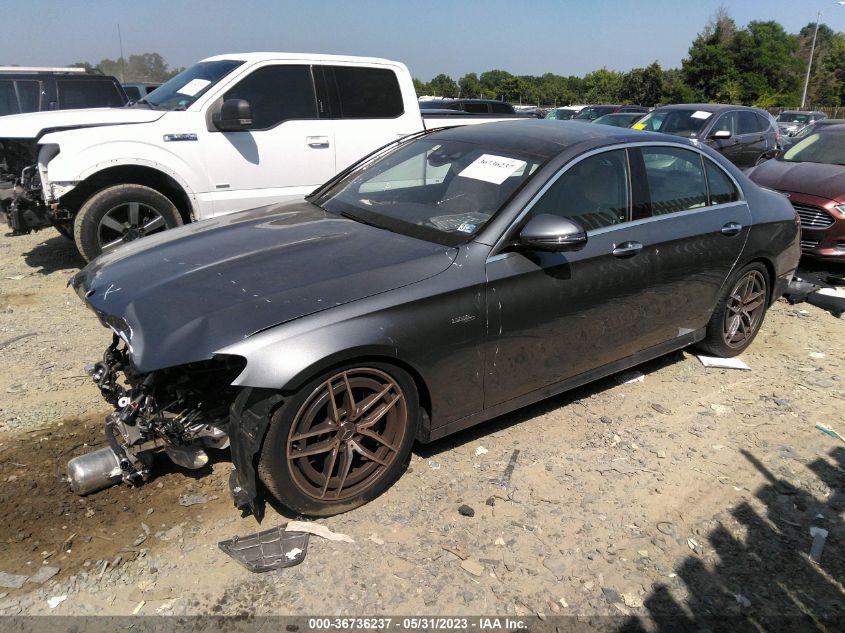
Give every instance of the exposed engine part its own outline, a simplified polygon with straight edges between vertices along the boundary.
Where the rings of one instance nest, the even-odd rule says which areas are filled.
[[[99,491],[120,482],[124,476],[116,455],[111,447],[105,447],[100,449],[74,458],[69,461],[67,467],[67,476],[72,491],[77,494],[83,496]]]
[[[206,361],[146,374],[137,373],[130,362],[126,343],[115,335],[101,362],[87,366],[86,370],[97,384],[103,396],[116,410],[106,418],[105,433],[109,447],[75,458],[68,463],[68,477],[73,491],[85,495],[121,481],[136,485],[148,480],[155,452],[163,452],[177,465],[190,469],[202,468],[210,461],[205,449],[223,449],[230,445],[226,431],[228,420],[228,404],[232,398],[230,383],[243,368],[244,360],[234,357],[220,357]]]

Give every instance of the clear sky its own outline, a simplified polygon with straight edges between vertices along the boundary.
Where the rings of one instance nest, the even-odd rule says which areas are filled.
[[[171,66],[186,66],[203,57],[228,52],[263,51],[318,52],[386,57],[407,63],[413,75],[425,80],[442,71],[456,79],[464,73],[499,68],[517,74],[559,73],[580,75],[600,67],[623,71],[658,60],[665,68],[679,65],[690,43],[716,9],[723,4],[741,26],[753,19],[775,19],[793,32],[814,19],[817,9],[825,9],[823,20],[835,30],[845,30],[845,9],[827,0],[349,0],[344,2],[303,0],[1,0],[5,27],[0,38],[0,64],[57,65],[119,57],[117,23],[121,26],[125,53],[160,52]]]

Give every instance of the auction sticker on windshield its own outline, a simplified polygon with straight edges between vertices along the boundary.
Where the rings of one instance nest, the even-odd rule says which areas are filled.
[[[709,118],[712,114],[712,113],[705,111],[694,111],[690,116],[691,118],[700,119],[705,119]]]
[[[483,181],[499,185],[503,183],[506,179],[519,169],[525,166],[526,162],[521,160],[488,154],[483,154],[459,173],[459,176]]]
[[[177,91],[177,93],[192,97],[208,86],[211,82],[209,80],[196,78],[190,81]]]

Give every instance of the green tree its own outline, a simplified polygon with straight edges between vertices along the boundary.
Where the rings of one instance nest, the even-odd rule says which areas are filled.
[[[74,65],[91,69],[95,68],[104,74],[115,76],[121,81],[127,83],[137,82],[148,83],[161,83],[171,78],[183,70],[185,68],[177,68],[171,69],[160,54],[156,53],[131,54],[128,59],[119,58],[115,60],[109,59],[103,59],[94,67],[86,62],[80,62]]]
[[[622,101],[630,103],[651,106],[659,103],[663,94],[664,71],[656,61],[644,68],[636,68],[624,74],[621,87],[620,96]]]
[[[459,86],[450,76],[440,73],[432,79],[428,83],[432,92],[438,96],[449,97],[457,97],[459,90]]]
[[[413,78],[413,83],[415,90],[417,96],[432,95],[432,91],[430,85],[416,78]]]
[[[621,101],[623,74],[603,68],[587,74],[584,78],[584,99],[590,103],[613,103]]]
[[[480,96],[482,90],[482,86],[476,73],[468,73],[458,80],[461,96],[467,98],[476,98]]]

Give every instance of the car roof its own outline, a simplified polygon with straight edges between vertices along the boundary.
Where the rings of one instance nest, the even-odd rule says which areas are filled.
[[[313,61],[336,62],[347,62],[363,64],[375,64],[405,67],[402,63],[382,58],[324,54],[320,53],[260,52],[250,52],[248,53],[235,53],[216,55],[202,59],[201,62],[231,60],[249,62],[255,62],[271,60]]]
[[[747,106],[723,104],[674,104],[662,106],[655,110],[696,110],[714,113],[729,110],[746,110],[760,112],[760,109]]]
[[[528,153],[545,159],[550,158],[578,145],[583,152],[595,148],[622,143],[654,141],[692,146],[692,143],[683,138],[654,132],[632,130],[628,128],[586,124],[582,122],[535,119],[517,119],[519,120],[495,122],[442,129],[431,134],[428,138],[450,139],[480,144],[493,148],[518,153]]]

